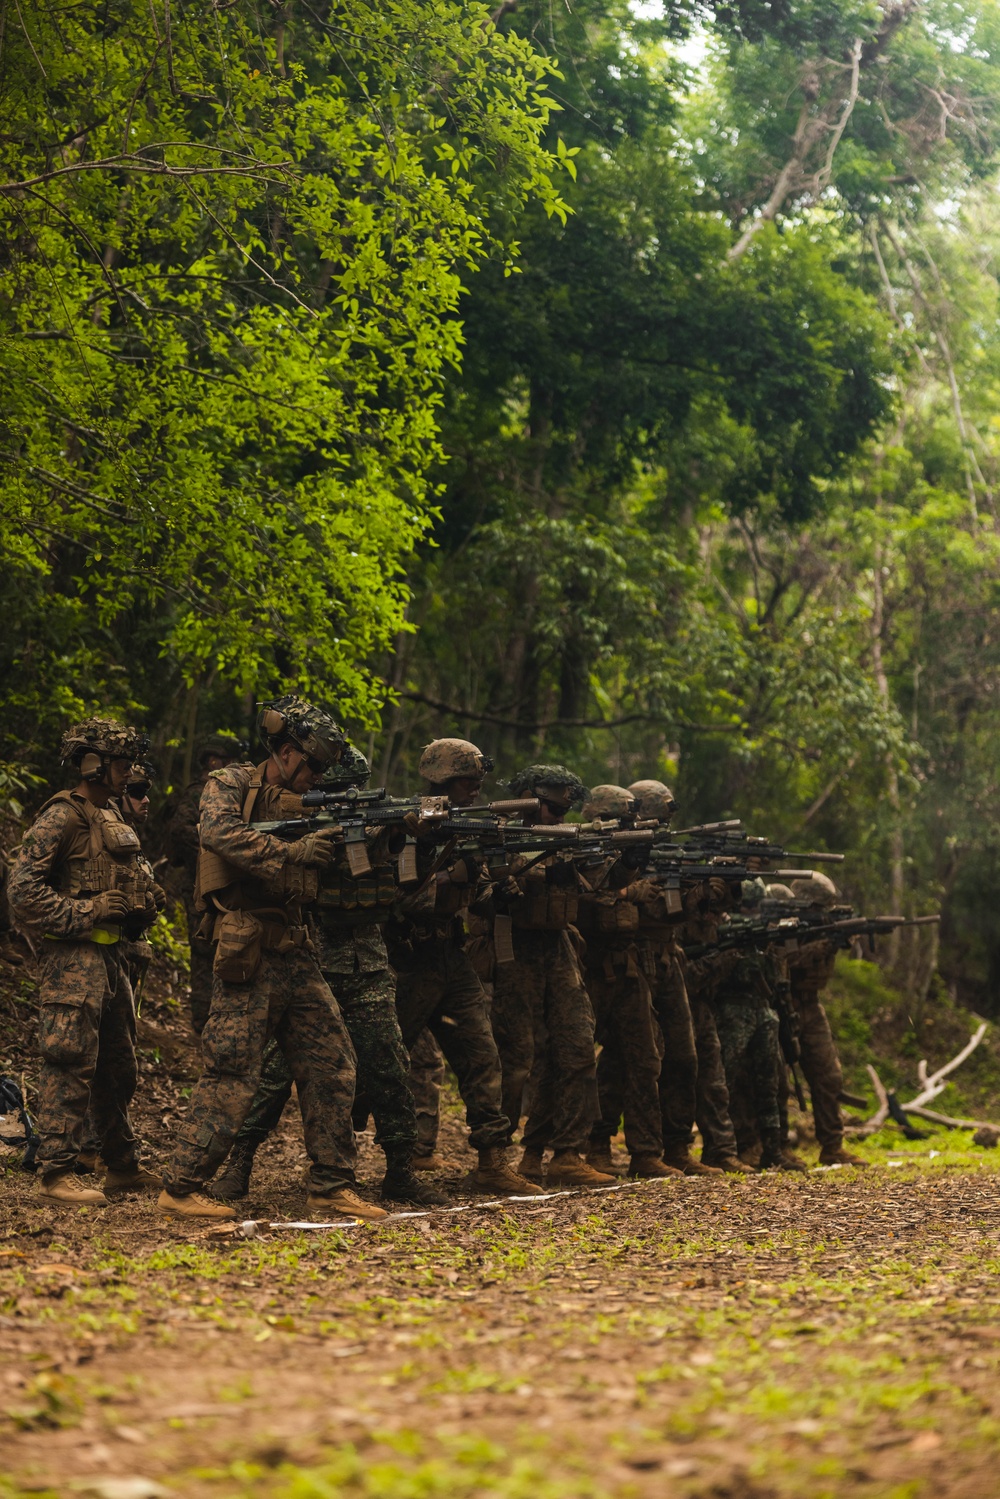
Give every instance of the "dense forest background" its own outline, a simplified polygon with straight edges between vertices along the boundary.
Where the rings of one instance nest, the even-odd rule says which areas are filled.
[[[0,789],[11,827],[58,773],[53,746],[74,714],[109,708],[151,728],[164,798],[187,779],[197,735],[223,726],[245,731],[255,698],[291,682],[333,707],[394,790],[413,789],[419,746],[440,732],[476,738],[508,772],[526,758],[563,757],[592,781],[658,774],[673,783],[687,821],[732,814],[793,844],[850,851],[844,886],[867,909],[943,910],[942,931],[884,946],[884,962],[915,1001],[941,983],[984,1014],[1000,1014],[1000,775],[1000,348],[997,301],[1000,8],[993,0],[509,0],[490,9],[464,0],[110,1],[91,8],[0,0],[0,672]]]

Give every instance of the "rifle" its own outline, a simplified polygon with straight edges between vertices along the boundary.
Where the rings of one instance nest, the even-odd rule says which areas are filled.
[[[741,857],[744,862],[750,857],[767,863],[790,860],[802,860],[819,863],[843,863],[845,855],[815,851],[803,852],[791,850],[770,842],[767,838],[749,835],[737,820],[728,822],[705,824],[679,830],[670,836],[695,838],[702,847],[711,848],[716,852]],[[793,872],[791,877],[799,877],[798,872]]]
[[[363,793],[349,787],[346,791],[331,792],[320,789],[305,793],[301,799],[302,810],[312,814],[254,824],[258,830],[287,841],[296,841],[310,833],[329,828],[342,836],[349,869],[355,877],[371,871],[366,842],[367,830],[394,826],[411,828],[416,819],[417,836],[439,842],[476,833],[494,841],[498,839],[507,817],[536,814],[541,807],[537,799],[505,799],[480,806],[456,807],[444,796],[424,796],[405,799],[387,798],[384,788]]]
[[[0,1111],[3,1115],[16,1114],[24,1132],[24,1137],[0,1135],[0,1139],[5,1144],[13,1146],[24,1144],[25,1148],[22,1160],[22,1169],[33,1172],[36,1168],[36,1157],[41,1138],[35,1133],[33,1122],[27,1110],[21,1089],[13,1079],[3,1075],[0,1079]]]

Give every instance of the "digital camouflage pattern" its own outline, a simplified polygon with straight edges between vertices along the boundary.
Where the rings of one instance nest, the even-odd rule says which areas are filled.
[[[41,1139],[37,1163],[42,1175],[73,1168],[84,1145],[89,1112],[101,1156],[111,1170],[127,1170],[137,1162],[137,1146],[128,1111],[137,1083],[133,997],[125,964],[117,945],[101,946],[88,942],[45,942],[41,953],[39,992],[39,1046],[41,1061],[35,1125]]]
[[[672,955],[657,960],[651,982],[653,1006],[660,1028],[663,1052],[658,1083],[661,1129],[665,1157],[685,1153],[693,1142],[693,1130],[697,1115],[699,1062],[692,1011],[679,959]]]
[[[84,799],[74,793],[69,800],[54,800],[43,808],[22,841],[9,881],[8,898],[15,921],[35,936],[71,940],[88,940],[93,930],[93,900],[86,897],[74,897],[55,889],[53,882],[71,850],[81,837],[87,819],[81,807]],[[81,802],[79,811],[74,805]]]
[[[203,1071],[191,1097],[187,1118],[178,1132],[178,1144],[163,1175],[167,1192],[180,1196],[204,1188],[224,1161],[258,1093],[267,1043],[273,1036],[283,1054],[297,1088],[307,1152],[311,1163],[307,1175],[310,1191],[323,1194],[354,1181],[356,1154],[351,1118],[355,1087],[355,1053],[344,1022],[311,950],[305,946],[282,953],[264,951],[258,970],[250,982],[236,985],[215,977],[210,1017],[202,1035]]]
[[[604,1088],[601,1092],[602,1068],[597,1069],[600,1118],[591,1131],[591,1142],[608,1144],[624,1119],[625,1142],[630,1155],[660,1157],[663,1148],[659,1091],[662,1039],[654,1013],[650,986],[639,964],[636,944],[602,942],[592,937],[588,939],[585,979],[595,1018],[595,1036],[602,1049]]]
[[[408,1080],[416,1111],[417,1133],[417,1155],[428,1157],[434,1155],[437,1145],[440,1127],[441,1092],[445,1081],[445,1061],[431,1032],[424,1028],[409,1049],[410,1062]]]
[[[797,1014],[801,1069],[808,1085],[814,1118],[817,1141],[824,1150],[836,1151],[842,1147],[844,1134],[839,1095],[843,1087],[842,1065],[826,1012],[819,996],[833,975],[837,948],[830,941],[818,941],[806,945],[791,957],[788,968],[792,1003]]]
[[[503,1069],[503,1112],[510,1120],[511,1136],[516,1130],[525,1108],[528,1083],[532,1079],[531,1110],[522,1140],[525,1147],[541,1138],[556,1151],[585,1151],[593,1123],[600,1117],[597,1088],[593,1011],[569,933],[565,931],[516,931],[514,962],[496,964],[491,1018]]]
[[[336,999],[357,1057],[356,1099],[362,1099],[376,1122],[375,1142],[389,1154],[410,1158],[417,1138],[415,1109],[407,1082],[408,1062],[395,1009],[395,981],[389,969],[372,972],[330,975],[330,980],[336,984]],[[272,1040],[266,1048],[260,1082],[250,1110],[237,1136],[237,1144],[246,1143],[256,1148],[277,1125],[292,1092],[292,1073],[278,1045]],[[353,1122],[358,1123],[356,1104]]]
[[[41,1063],[36,1125],[40,1135],[39,1168],[45,1174],[73,1167],[82,1147],[89,1108],[105,1161],[116,1169],[133,1165],[137,1149],[127,1109],[137,1084],[133,998],[120,944],[100,945],[88,940],[94,928],[92,898],[68,895],[54,888],[70,854],[90,841],[84,812],[75,808],[75,798],[56,800],[44,807],[23,840],[10,877],[8,893],[13,919],[32,934],[40,945],[39,1036]]]
[[[409,1049],[425,1028],[430,1030],[455,1075],[466,1112],[472,1146],[478,1151],[507,1144],[509,1122],[503,1111],[500,1060],[490,1023],[486,994],[467,954],[450,938],[431,937],[422,941],[390,942],[389,955],[397,976],[396,1006],[405,1046]]]
[[[778,1037],[779,1017],[763,999],[756,1002],[717,998],[713,1004],[717,1031],[738,1146],[743,1149],[756,1138],[756,1134],[780,1130],[779,1092],[782,1086],[782,1066]],[[746,1100],[743,1108],[736,1102],[737,1098]]]

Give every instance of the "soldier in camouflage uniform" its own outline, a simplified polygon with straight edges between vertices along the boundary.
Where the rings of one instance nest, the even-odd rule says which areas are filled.
[[[426,1028],[411,1046],[408,1080],[416,1111],[417,1135],[417,1149],[413,1161],[413,1169],[419,1171],[448,1170],[448,1164],[437,1151],[440,1123],[441,1094],[445,1079],[445,1061],[433,1036]]]
[[[612,1172],[611,1141],[623,1120],[632,1177],[659,1178],[682,1175],[680,1171],[664,1163],[659,1091],[662,1037],[653,1007],[650,953],[640,939],[640,901],[648,902],[655,893],[649,881],[640,881],[638,865],[646,857],[627,850],[621,857],[609,856],[600,869],[588,867],[586,877],[591,890],[580,895],[578,926],[587,941],[583,973],[595,1016],[595,1037],[601,1048],[597,1077],[601,1116],[591,1129],[587,1163],[601,1172]],[[581,811],[584,822],[599,820],[627,828],[635,819],[637,800],[631,792],[610,783],[592,788]]]
[[[150,807],[149,794],[153,779],[153,769],[148,763],[134,765],[130,770],[126,786],[118,803],[124,820],[135,829],[141,843],[148,824]],[[125,942],[123,948],[137,1009],[140,1001],[141,992],[153,955],[153,948],[143,935],[136,940]],[[144,850],[138,855],[141,865],[150,883],[157,915],[166,908],[166,893],[155,877],[154,870]]]
[[[832,976],[838,947],[826,938],[802,946],[787,960],[792,1003],[798,1018],[798,1035],[801,1065],[809,1087],[821,1164],[867,1165],[865,1160],[844,1150],[844,1130],[840,1107],[843,1078],[839,1055],[820,995]],[[834,884],[826,875],[813,871],[810,878],[793,881],[789,894],[795,899],[807,902],[816,914],[825,911],[837,903],[838,893]]]
[[[198,748],[198,775],[183,792],[171,817],[167,835],[167,851],[171,864],[180,870],[179,884],[186,917],[190,956],[190,1008],[193,1028],[199,1036],[207,1021],[211,1002],[213,947],[211,940],[197,934],[203,914],[195,909],[195,881],[199,848],[198,827],[201,796],[210,774],[246,757],[247,745],[233,734],[222,732],[205,739]]]
[[[255,828],[254,824],[302,814],[301,798],[339,758],[346,741],[331,717],[300,699],[285,696],[261,707],[257,729],[269,755],[261,765],[234,765],[211,774],[203,792],[200,810],[199,902],[215,914],[215,953],[211,1012],[202,1036],[204,1067],[166,1172],[158,1209],[166,1216],[232,1218],[235,1210],[202,1192],[226,1157],[257,1093],[267,1041],[275,1037],[296,1083],[309,1158],[307,1210],[376,1220],[385,1213],[354,1193],[356,1153],[351,1117],[355,1083],[355,1053],[338,1007],[322,974],[305,925],[305,913],[318,894],[319,872],[335,859],[337,831],[326,828],[289,843]]]
[[[519,1171],[537,1181],[542,1175],[544,1150],[550,1145],[554,1153],[546,1171],[552,1185],[605,1185],[615,1179],[584,1160],[593,1124],[600,1118],[596,1076],[594,1014],[577,955],[578,932],[575,927],[583,885],[572,855],[560,850],[542,859],[516,860],[511,867],[518,893],[504,900],[512,930],[512,955],[497,951],[491,1019],[503,1066],[504,1110],[510,1118],[512,1136],[528,1104]],[[539,826],[561,824],[571,808],[583,801],[587,789],[573,772],[560,765],[529,765],[507,783],[513,796],[539,798]]]
[[[683,930],[684,910],[680,892],[669,891],[656,883],[638,902],[640,924],[638,934],[642,965],[650,980],[654,1007],[662,1038],[662,1056],[658,1087],[664,1162],[690,1176],[721,1174],[721,1167],[696,1160],[691,1153],[698,1103],[699,1058],[693,1017],[684,977],[683,952],[678,940]],[[642,823],[655,822],[667,829],[676,805],[670,788],[660,781],[648,779],[635,782],[628,789],[637,800],[636,815]],[[598,1069],[599,1085],[602,1077],[603,1054]]]
[[[802,1170],[806,1167],[783,1149],[781,1123],[780,1095],[787,1086],[779,1037],[780,1021],[776,1005],[779,988],[787,983],[780,954],[772,946],[740,951],[728,975],[718,988],[712,1002],[741,1155],[746,1160],[746,1148],[756,1134],[761,1143],[759,1169]],[[744,882],[744,906],[754,910],[765,892],[762,880]]]
[[[323,873],[311,926],[322,972],[334,993],[357,1056],[357,1088],[353,1123],[359,1127],[357,1103],[362,1098],[364,1112],[372,1111],[376,1124],[376,1143],[384,1149],[387,1167],[381,1190],[382,1198],[424,1206],[446,1206],[450,1199],[412,1174],[411,1162],[417,1143],[416,1113],[408,1084],[408,1061],[395,1006],[395,979],[389,967],[383,929],[396,895],[387,829],[377,832],[367,851],[372,870],[364,875],[352,875],[343,847],[331,868]],[[247,1196],[255,1151],[278,1123],[292,1092],[292,1074],[276,1042],[270,1041],[265,1055],[260,1086],[232,1149],[226,1172],[213,1186],[212,1195],[224,1201]],[[325,775],[322,789],[333,791],[364,786],[371,775],[366,757],[347,745],[341,762]]]
[[[10,880],[9,895],[13,917],[40,947],[40,1074],[36,1126],[41,1139],[38,1158],[40,1200],[64,1205],[107,1205],[109,1194],[161,1185],[159,1176],[141,1166],[128,1110],[137,1082],[133,996],[123,952],[123,937],[139,934],[156,916],[152,885],[141,865],[139,837],[124,821],[112,798],[123,791],[132,763],[144,749],[145,737],[113,720],[91,718],[70,730],[63,739],[62,758],[78,775],[74,789],[57,793],[41,810],[22,842]],[[107,1172],[103,1191],[83,1184],[75,1170],[83,1143],[89,1110]]]
[[[397,1007],[405,1045],[410,1046],[426,1027],[431,1031],[456,1076],[470,1128],[470,1142],[479,1154],[479,1167],[465,1179],[470,1190],[507,1195],[535,1195],[539,1189],[509,1168],[504,1152],[510,1125],[502,1109],[500,1059],[491,1029],[486,994],[464,946],[463,914],[489,894],[481,865],[470,859],[448,858],[447,848],[439,852],[433,843],[419,838],[411,849],[415,856],[414,880],[404,882],[387,935],[390,961],[397,974]],[[431,795],[446,797],[455,807],[473,806],[491,762],[472,742],[451,738],[436,740],[424,748],[418,767]]]
[[[739,1157],[737,1140],[730,1112],[730,1097],[713,1002],[715,994],[737,961],[737,954],[710,952],[700,958],[682,960],[683,977],[691,1009],[697,1056],[697,1073],[695,1118],[703,1143],[701,1162],[732,1174],[747,1173],[750,1169]],[[710,946],[717,939],[720,917],[729,904],[729,887],[722,879],[712,879],[689,887],[683,894],[684,922],[682,930],[685,944]]]

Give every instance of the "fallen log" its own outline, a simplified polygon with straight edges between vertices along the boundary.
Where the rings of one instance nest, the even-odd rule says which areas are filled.
[[[918,1079],[922,1089],[911,1102],[900,1101],[898,1106],[905,1113],[912,1112],[949,1127],[974,1128],[988,1127],[985,1121],[966,1121],[950,1120],[950,1116],[937,1116],[925,1107],[945,1089],[949,1076],[973,1053],[985,1036],[989,1025],[983,1021],[965,1046],[956,1055],[933,1074],[929,1074],[926,1059],[918,1063]],[[845,1132],[862,1139],[880,1130],[892,1111],[889,1096],[873,1065],[868,1064],[866,1069],[871,1079],[878,1101],[878,1109],[868,1120],[859,1125],[847,1127]]]
[[[966,1119],[945,1115],[922,1106],[904,1105],[906,1111],[914,1113],[920,1117],[941,1125],[950,1129],[967,1129],[974,1130],[982,1128],[1000,1128],[1000,1127],[991,1121]]]

